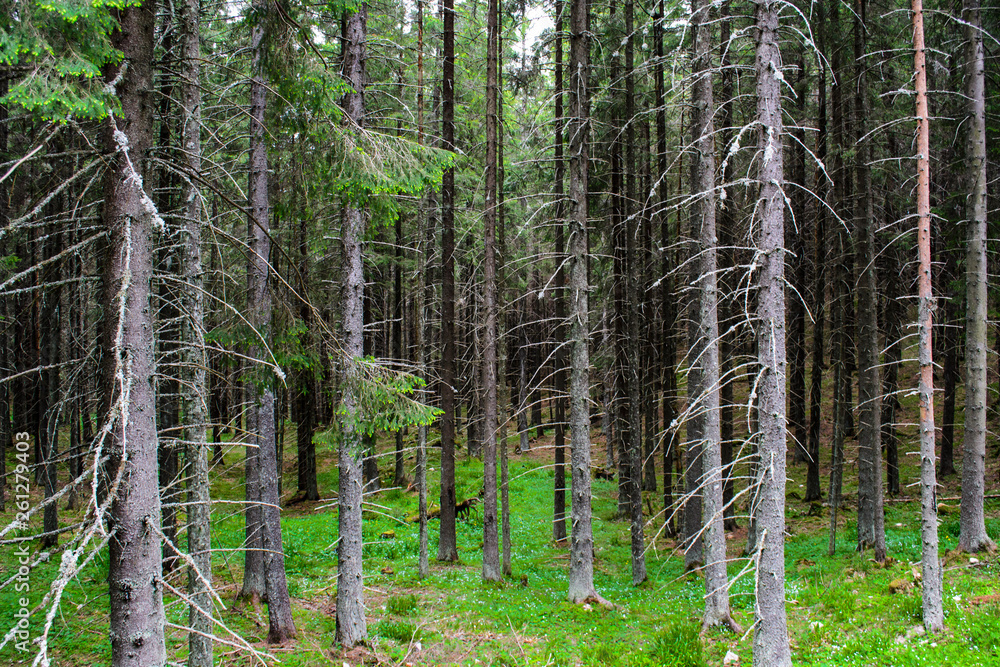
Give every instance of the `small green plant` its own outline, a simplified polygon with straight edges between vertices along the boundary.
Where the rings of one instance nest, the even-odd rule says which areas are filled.
[[[378,623],[376,630],[376,634],[381,637],[394,640],[402,644],[406,644],[420,639],[421,634],[417,626],[410,622],[388,619],[384,619]]]
[[[650,650],[650,667],[705,667],[707,664],[698,624],[690,622],[681,621],[670,624],[662,631],[656,635]]]
[[[390,597],[386,603],[386,611],[390,614],[398,616],[411,616],[417,614],[418,610],[418,598],[414,595],[410,594],[396,597]]]

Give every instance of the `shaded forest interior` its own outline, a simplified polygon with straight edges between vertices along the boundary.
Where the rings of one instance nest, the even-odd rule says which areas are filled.
[[[13,612],[1,625],[0,656],[11,664],[214,665],[247,664],[746,665],[1000,664],[999,560],[1000,500],[1000,7],[977,0],[947,3],[606,0],[297,3],[292,0],[0,3],[0,605]]]

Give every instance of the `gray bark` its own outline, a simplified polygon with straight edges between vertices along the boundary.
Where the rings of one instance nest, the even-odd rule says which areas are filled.
[[[442,228],[441,286],[442,298],[441,333],[442,356],[440,373],[441,407],[444,413],[441,418],[441,463],[439,541],[437,559],[443,561],[456,561],[458,557],[455,524],[455,507],[456,503],[454,446],[455,432],[455,337],[454,198],[455,194],[454,167],[449,167],[444,172],[442,182],[441,218]],[[442,0],[443,19],[442,106],[442,138],[444,150],[454,151],[455,55],[455,15],[454,0]]]
[[[268,643],[281,644],[295,636],[284,568],[278,500],[278,470],[276,443],[275,408],[272,373],[265,367],[252,374],[248,387],[247,433],[255,452],[257,488],[254,492],[258,503],[259,539],[264,586],[268,604],[269,629]],[[250,96],[250,181],[248,190],[250,199],[248,289],[248,320],[262,341],[251,346],[251,358],[259,358],[266,353],[271,340],[272,301],[269,288],[270,216],[268,185],[268,160],[265,133],[267,94],[264,71],[265,23],[263,16],[252,32],[252,72]],[[266,0],[255,0],[254,8],[263,15],[270,8]]]
[[[152,108],[148,93],[152,86],[155,2],[146,2],[141,5],[113,11],[120,24],[111,36],[113,46],[123,53],[124,65],[109,65],[104,73],[108,82],[122,76],[116,91],[121,107],[119,116],[111,116],[105,125],[105,144],[110,163],[105,171],[103,218],[108,234],[103,291],[104,325],[102,333],[104,403],[102,413],[109,418],[117,411],[106,445],[112,477],[120,477],[111,506],[112,537],[109,543],[110,640],[114,667],[158,667],[166,662],[161,574],[160,501],[158,490],[156,413],[154,406],[153,313],[151,303],[153,220],[143,201],[148,200],[131,165],[138,169],[152,141]]]
[[[754,511],[758,534],[753,662],[755,666],[779,667],[791,664],[785,607],[784,525],[786,440],[786,369],[785,346],[783,159],[780,74],[781,60],[777,42],[779,4],[773,0],[756,2],[757,43],[755,69],[757,77],[757,119],[759,123],[759,170],[757,176],[760,192],[760,234],[757,244],[759,270],[757,322],[759,376],[759,458],[755,480],[758,490]]]
[[[693,410],[699,413],[703,471],[698,484],[701,489],[703,515],[699,532],[703,527],[706,596],[702,626],[706,628],[721,624],[736,628],[730,612],[726,559],[726,539],[724,526],[721,436],[716,217],[714,116],[715,110],[712,77],[711,48],[711,28],[707,23],[710,4],[693,0],[691,22],[693,37],[693,85],[695,153],[694,184],[696,199],[692,218],[697,255],[697,280],[694,286],[698,301],[697,336],[692,345],[693,365],[697,366],[699,382]]]
[[[206,369],[208,365],[204,337],[204,308],[201,235],[204,218],[200,193],[193,179],[185,185],[185,210],[184,233],[186,237],[180,256],[185,287],[183,295],[185,356],[185,381],[181,383],[187,470],[188,553],[193,564],[188,573],[189,615],[189,667],[211,667],[213,660],[212,629],[212,600],[209,589],[212,581],[211,559],[210,490],[207,438],[208,404]],[[185,0],[180,9],[181,32],[183,36],[182,99],[184,118],[182,141],[189,171],[192,176],[201,174],[200,0]]]
[[[484,473],[483,544],[482,576],[484,581],[499,581],[502,577],[500,565],[497,506],[497,268],[496,248],[497,198],[497,112],[499,91],[497,83],[499,28],[498,22],[499,12],[498,0],[489,0],[487,27],[486,167],[486,197],[484,225],[483,301],[485,316],[483,335],[482,385],[484,392],[483,451]]]
[[[966,342],[965,415],[959,548],[972,552],[996,547],[986,532],[984,517],[987,388],[987,309],[988,303],[986,249],[987,227],[987,196],[984,54],[980,0],[965,0],[963,8],[966,36],[966,96],[969,118],[966,159],[968,167],[966,278]]]
[[[570,409],[571,453],[571,545],[568,593],[569,601],[576,603],[597,596],[593,581],[593,535],[591,522],[590,429],[589,400],[590,391],[587,224],[588,161],[587,136],[589,131],[587,97],[588,39],[587,24],[588,0],[572,0],[570,23],[570,72],[568,128],[570,140],[570,183],[568,204],[571,344]]]
[[[859,550],[872,548],[875,561],[883,562],[886,557],[884,521],[881,440],[881,387],[877,314],[876,240],[875,236],[871,173],[868,163],[870,150],[869,139],[862,139],[857,147],[855,159],[858,193],[855,203],[855,218],[857,262],[860,272],[857,289],[858,374],[859,438],[858,473],[858,521],[857,534]],[[855,0],[854,25],[854,50],[857,79],[855,87],[856,131],[859,137],[865,137],[869,112],[866,58],[866,0]]]
[[[365,220],[365,212],[352,203],[344,205],[342,216],[343,270],[342,315],[344,360],[343,364],[342,391],[343,435],[339,452],[338,579],[336,613],[336,639],[346,650],[367,640],[367,624],[364,605],[362,549],[362,462],[364,451],[361,423],[362,415],[358,395],[359,372],[357,365],[364,352],[364,272],[362,254]],[[361,126],[364,120],[364,102],[367,4],[362,4],[346,18],[342,74],[355,90],[345,95],[344,104],[346,114],[352,123]]]

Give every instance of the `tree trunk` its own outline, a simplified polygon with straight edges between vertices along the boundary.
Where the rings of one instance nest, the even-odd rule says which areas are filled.
[[[259,524],[259,541],[265,592],[267,596],[269,623],[268,643],[281,644],[295,636],[285,575],[281,536],[275,422],[275,400],[270,369],[259,365],[256,371],[251,373],[247,384],[248,398],[247,432],[254,450],[257,476],[255,494]],[[270,203],[268,191],[268,159],[265,132],[267,94],[264,63],[266,43],[264,14],[269,11],[266,0],[255,0],[254,9],[263,16],[252,32],[252,72],[250,96],[250,139],[249,216],[248,320],[259,339],[251,347],[250,357],[257,360],[270,352],[272,302],[269,288],[270,224]]]
[[[566,383],[566,357],[564,345],[566,337],[566,304],[565,299],[566,279],[563,265],[565,258],[564,186],[563,127],[563,27],[564,0],[555,0],[555,40],[554,44],[555,76],[555,154],[554,159],[555,181],[555,260],[558,266],[555,284],[555,359],[554,390],[555,402],[554,453],[554,491],[553,538],[557,543],[567,538],[566,524],[565,425],[566,417],[565,401]]]
[[[786,440],[785,406],[786,368],[785,352],[783,159],[780,73],[781,63],[777,40],[779,4],[773,0],[762,0],[756,4],[757,45],[755,68],[757,79],[757,119],[760,124],[759,141],[760,234],[757,244],[757,262],[760,266],[757,310],[759,375],[759,461],[755,482],[759,487],[755,512],[758,533],[757,570],[753,662],[754,666],[780,667],[791,664],[785,609],[784,521]]]
[[[428,276],[429,257],[434,247],[434,229],[427,211],[434,208],[422,206],[425,200],[421,199],[421,206],[418,212],[418,242],[424,247],[418,248],[417,259],[418,280],[416,298],[415,346],[419,373],[423,380],[427,382],[427,347],[431,339],[428,308],[433,299],[433,285]],[[419,424],[417,434],[416,483],[418,487],[419,542],[418,577],[425,580],[429,575],[429,550],[427,492],[427,441],[428,425]],[[424,31],[423,0],[416,0],[416,17],[418,34],[417,55],[418,66],[417,85],[418,141],[422,146],[424,142],[424,114],[423,83],[424,67],[423,63]]]
[[[183,394],[187,479],[188,551],[191,561],[188,577],[189,613],[189,667],[211,667],[213,660],[212,628],[211,511],[207,433],[208,411],[207,358],[204,336],[205,330],[202,255],[202,229],[204,218],[200,193],[193,179],[185,184],[184,200],[186,204],[184,230],[186,237],[180,256],[185,287],[183,294],[185,356],[185,381],[180,384]],[[200,0],[185,0],[180,9],[182,40],[182,89],[183,119],[182,142],[190,175],[201,175]]]
[[[861,274],[858,279],[857,294],[858,370],[859,374],[858,399],[860,418],[858,468],[858,550],[873,549],[876,562],[884,562],[886,557],[882,479],[880,350],[877,319],[876,252],[871,174],[869,166],[870,144],[866,137],[869,111],[867,80],[866,0],[855,0],[854,47],[857,81],[855,86],[856,132],[859,139],[855,157],[858,195],[855,201],[855,218],[857,261]]]
[[[904,316],[903,308],[900,302],[899,274],[901,270],[896,254],[893,250],[890,255],[892,261],[883,280],[885,287],[885,329],[886,347],[884,363],[885,373],[883,386],[882,419],[881,417],[882,442],[885,449],[887,466],[887,491],[892,497],[900,494],[900,484],[896,419],[900,406],[898,395],[899,386],[898,378],[902,355],[901,322]]]
[[[454,167],[450,166],[443,172],[442,189],[442,275],[441,279],[442,291],[441,339],[442,353],[440,374],[441,388],[441,407],[444,412],[441,418],[441,461],[439,541],[437,559],[443,561],[456,561],[458,557],[455,526],[455,507],[456,503],[454,442],[455,434],[455,337],[454,200],[455,192]],[[442,0],[443,16],[442,134],[443,149],[454,152],[455,40],[455,11],[454,0]]]
[[[498,0],[489,0],[487,24],[486,169],[486,199],[484,225],[483,301],[485,311],[483,337],[482,383],[485,394],[483,433],[484,488],[482,577],[484,581],[501,581],[497,517],[497,297],[496,270],[497,176],[497,110],[499,93],[497,79],[498,59],[499,13]]]
[[[148,94],[152,86],[155,2],[113,11],[119,26],[111,35],[112,45],[123,53],[124,65],[108,65],[104,72],[107,82],[118,81],[115,92],[120,104],[120,116],[110,116],[105,125],[105,147],[112,160],[105,171],[103,217],[108,234],[103,291],[104,326],[102,330],[104,417],[113,420],[107,446],[113,493],[110,526],[114,536],[109,545],[110,631],[113,667],[158,667],[166,663],[165,624],[161,585],[160,504],[157,473],[157,435],[154,405],[154,333],[151,299],[153,220],[137,171],[152,141],[152,108]]]
[[[920,373],[918,390],[920,401],[921,489],[922,583],[923,617],[925,629],[932,634],[943,630],[942,583],[942,569],[938,554],[938,541],[935,462],[935,435],[933,401],[932,317],[934,302],[931,289],[929,135],[929,126],[922,0],[912,0],[917,130],[917,208],[918,224],[917,235],[919,262],[918,274],[919,304],[918,320]]]
[[[696,480],[702,500],[702,515],[698,528],[699,534],[704,526],[705,607],[702,623],[703,629],[722,624],[737,628],[731,616],[728,591],[726,548],[723,511],[723,486],[721,453],[719,332],[718,323],[717,246],[715,181],[714,98],[711,55],[711,28],[708,24],[710,5],[695,0],[692,4],[691,25],[693,36],[693,136],[695,140],[695,162],[693,172],[694,203],[692,221],[696,256],[694,285],[698,307],[695,326],[696,336],[692,342],[692,370],[697,369],[698,382],[691,391],[690,411],[699,414],[703,475]]]
[[[818,162],[824,166],[816,171],[815,186],[817,198],[815,202],[815,238],[814,255],[813,320],[812,365],[810,379],[808,452],[805,500],[810,502],[821,500],[822,496],[820,476],[820,448],[822,409],[822,382],[824,366],[824,332],[826,316],[826,222],[827,214],[826,201],[829,190],[829,180],[825,170],[828,138],[826,82],[827,66],[818,67],[817,95],[818,103],[816,154]],[[826,57],[826,32],[829,28],[825,22],[825,0],[816,4],[817,24],[814,32],[817,36],[818,51]]]
[[[954,462],[954,444],[956,389],[958,369],[958,343],[955,329],[958,325],[954,294],[944,296],[945,301],[942,331],[944,362],[942,372],[943,391],[942,420],[940,454],[938,465],[938,477],[943,478],[956,474]],[[953,267],[953,261],[947,261],[945,267],[944,273],[950,273],[949,269]]]
[[[591,522],[590,423],[589,407],[590,389],[588,281],[587,219],[588,169],[587,135],[589,130],[587,92],[588,49],[589,43],[587,26],[588,0],[572,0],[570,22],[570,72],[568,130],[570,138],[569,247],[571,342],[570,414],[572,483],[571,496],[571,544],[568,597],[571,602],[578,603],[597,596],[593,581],[593,535]]]
[[[980,0],[965,0],[963,10],[966,34],[966,97],[970,119],[967,138],[968,198],[966,203],[967,235],[966,264],[966,364],[962,488],[959,547],[970,552],[996,548],[986,532],[984,514],[987,388],[987,309],[988,304],[986,248],[987,230],[987,198],[984,57]]]
[[[343,435],[339,453],[338,580],[336,611],[336,640],[347,650],[367,640],[367,625],[364,603],[362,546],[362,497],[363,493],[362,462],[365,451],[362,434],[363,415],[359,397],[359,360],[364,352],[364,274],[362,251],[365,228],[365,212],[353,202],[344,205],[342,217],[343,268],[342,309],[344,360],[342,383],[341,411],[343,415]],[[341,73],[354,90],[346,94],[343,102],[346,114],[357,127],[363,126],[365,109],[364,102],[367,5],[363,3],[347,15],[344,36],[344,55]]]
[[[667,152],[665,86],[663,66],[664,56],[664,36],[663,21],[665,0],[660,0],[657,6],[657,17],[654,23],[654,39],[656,52],[655,69],[655,90],[657,141],[657,170],[661,176],[658,180],[658,215],[660,219],[661,271],[660,293],[661,309],[661,323],[662,408],[664,429],[666,433],[666,441],[663,445],[663,491],[664,521],[666,533],[671,536],[675,534],[673,500],[673,460],[676,455],[677,441],[677,430],[674,426],[675,366],[674,325],[676,304],[674,299],[671,254],[671,238],[668,215],[662,210],[669,199],[668,179],[662,177],[668,170]]]

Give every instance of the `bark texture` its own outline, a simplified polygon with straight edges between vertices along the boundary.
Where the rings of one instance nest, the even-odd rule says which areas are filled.
[[[968,198],[966,203],[967,237],[966,262],[966,348],[965,413],[959,548],[970,552],[996,548],[986,531],[984,514],[987,389],[987,314],[988,306],[986,244],[987,234],[987,195],[984,52],[980,0],[965,0],[963,8],[966,36],[966,102],[968,106],[967,163]]]
[[[860,269],[857,290],[858,401],[860,418],[858,468],[858,550],[872,549],[876,562],[883,562],[886,557],[883,498],[881,442],[881,388],[877,312],[876,241],[875,237],[871,171],[868,164],[870,145],[865,137],[869,112],[866,55],[866,0],[855,0],[854,49],[857,77],[855,88],[856,130],[861,140],[856,150],[856,175],[858,190],[855,202],[855,219],[857,258],[856,266]]]
[[[158,491],[156,414],[155,410],[153,316],[151,301],[153,219],[141,181],[141,162],[152,141],[152,101],[148,92],[152,86],[155,2],[148,1],[140,5],[114,11],[121,27],[112,33],[112,45],[123,53],[124,65],[108,66],[104,74],[109,82],[121,76],[116,92],[121,105],[120,116],[110,116],[105,127],[105,145],[111,161],[105,172],[103,217],[108,236],[103,299],[105,325],[102,333],[104,416],[114,419],[106,446],[112,479],[118,478],[111,507],[112,537],[109,544],[110,635],[113,667],[158,667],[166,663],[161,575],[160,500]]]
[[[933,367],[932,324],[933,302],[931,272],[930,176],[929,171],[929,115],[927,101],[927,82],[922,0],[912,0],[917,129],[917,210],[918,222],[917,237],[919,262],[918,275],[919,308],[918,315],[919,340],[918,345],[920,372],[918,389],[920,409],[921,497],[922,577],[923,622],[927,632],[934,633],[943,631],[942,580],[942,567],[938,555],[938,539],[935,458],[935,435],[933,397]]]
[[[342,436],[339,454],[338,577],[336,612],[336,639],[346,650],[367,640],[367,626],[364,603],[362,549],[362,502],[363,488],[362,463],[365,452],[362,430],[363,416],[358,394],[359,372],[358,363],[364,352],[364,272],[362,253],[365,225],[365,212],[355,204],[346,204],[343,210],[341,235],[343,247],[342,321],[344,346],[341,409],[343,415]],[[367,4],[361,4],[347,17],[344,35],[345,43],[342,73],[353,89],[344,98],[345,114],[356,127],[362,126],[364,119],[364,102]]]
[[[570,73],[568,126],[570,141],[570,187],[568,204],[571,343],[570,413],[571,447],[571,544],[568,595],[570,602],[582,602],[597,595],[593,581],[593,540],[591,503],[589,394],[590,390],[587,224],[588,154],[587,135],[589,130],[587,97],[588,39],[587,24],[588,0],[572,0],[570,22]]]
[[[204,215],[200,193],[193,179],[185,187],[185,240],[181,254],[184,296],[185,382],[180,383],[183,393],[188,490],[188,552],[194,567],[189,569],[188,592],[191,600],[189,608],[189,667],[211,667],[213,662],[212,623],[212,600],[209,590],[212,584],[211,551],[209,452],[207,444],[208,392],[206,369],[208,364],[204,336],[204,307],[202,257],[202,230]],[[184,121],[181,138],[190,175],[201,175],[200,0],[185,0],[180,9],[181,31],[183,36],[182,89]]]
[[[443,561],[456,561],[458,557],[455,527],[455,507],[456,503],[454,446],[455,432],[455,329],[454,204],[455,190],[454,167],[448,167],[443,173],[441,211],[442,235],[441,282],[442,300],[441,337],[442,353],[440,375],[442,417],[441,422],[441,464],[439,540],[437,559]],[[454,151],[455,57],[455,13],[454,0],[443,0],[442,140],[444,149]]]
[[[486,160],[486,207],[484,221],[483,303],[484,313],[482,383],[484,393],[483,452],[484,470],[483,553],[482,576],[484,581],[497,581],[501,579],[498,533],[497,490],[497,280],[496,272],[497,176],[497,131],[499,14],[498,0],[488,0],[487,35]]]
[[[760,189],[760,232],[756,249],[759,268],[757,323],[759,378],[759,458],[754,483],[759,487],[753,513],[757,528],[755,630],[752,662],[755,666],[782,667],[791,664],[785,608],[784,527],[786,439],[786,369],[785,346],[783,157],[780,76],[781,62],[777,39],[779,4],[773,0],[756,3],[757,43],[755,65],[757,80],[757,107],[759,162],[758,182]]]
[[[695,153],[694,186],[697,198],[692,215],[695,238],[697,277],[694,287],[698,305],[696,335],[692,346],[693,366],[697,367],[699,380],[693,402],[693,410],[700,415],[703,476],[697,481],[702,497],[702,517],[698,531],[704,530],[705,609],[702,621],[703,629],[722,624],[733,628],[737,627],[731,616],[728,591],[723,503],[723,477],[721,444],[720,379],[715,176],[714,102],[711,55],[711,29],[708,23],[709,4],[695,0],[692,5],[693,58],[694,80],[693,84]]]

